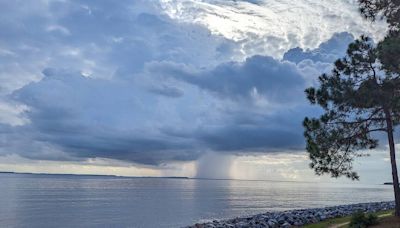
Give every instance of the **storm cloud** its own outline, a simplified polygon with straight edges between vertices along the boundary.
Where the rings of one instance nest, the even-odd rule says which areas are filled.
[[[202,89],[206,90],[226,98],[237,99],[244,98],[248,98],[252,96],[258,96],[263,97],[272,102],[288,102],[297,98],[296,93],[303,90],[305,85],[302,77],[295,64],[288,62],[281,62],[270,57],[264,56],[254,56],[247,59],[243,62],[234,62],[224,63],[209,71],[198,73],[199,74],[189,75],[185,73],[174,75],[179,79],[197,86]]]
[[[231,33],[216,30],[206,19],[213,10],[221,8],[229,9],[225,17],[232,18],[231,12],[239,12],[243,17],[249,4],[260,11],[246,15],[268,23],[271,15],[262,16],[266,1],[237,1],[236,5],[223,1],[206,1],[208,10],[199,6],[193,15],[200,15],[198,22],[189,22],[186,11],[179,16],[173,13],[180,3],[175,1],[126,1],[112,2],[78,1],[0,2],[2,11],[0,26],[0,109],[5,111],[0,116],[1,154],[16,154],[30,159],[67,161],[95,158],[109,158],[147,165],[158,165],[174,161],[193,161],[210,152],[231,155],[302,151],[304,146],[301,123],[303,117],[318,114],[319,110],[309,106],[304,96],[304,89],[313,83],[320,73],[330,70],[332,60],[342,55],[354,35],[347,33],[334,34],[333,28],[343,19],[339,16],[326,19],[330,29],[326,31],[318,30],[319,37],[308,40],[311,27],[307,27],[305,34],[293,35],[302,29],[295,27],[287,32],[290,36],[255,34],[256,29],[252,27],[226,27]],[[198,1],[185,1],[180,10],[187,10],[198,5]],[[317,5],[329,11],[330,2]],[[366,25],[356,18],[353,27]],[[346,18],[359,14],[345,11]],[[305,6],[308,1],[298,1]],[[280,7],[270,9],[276,12]],[[320,14],[312,18],[322,18]],[[306,6],[310,13],[315,12]],[[247,28],[249,33],[242,32]],[[344,1],[340,4],[350,4]]]

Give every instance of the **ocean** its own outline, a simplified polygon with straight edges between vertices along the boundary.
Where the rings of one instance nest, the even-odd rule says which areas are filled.
[[[1,173],[0,178],[0,227],[180,227],[210,220],[231,218],[272,211],[321,207],[345,204],[393,200],[392,186],[378,184],[370,185],[355,183],[351,184],[296,182],[191,179],[179,178],[129,178],[106,176],[50,175],[15,174]]]

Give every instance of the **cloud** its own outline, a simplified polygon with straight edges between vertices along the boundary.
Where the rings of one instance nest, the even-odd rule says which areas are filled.
[[[365,33],[377,40],[384,36],[386,29],[385,23],[370,23],[362,18],[358,11],[357,2],[344,0],[333,1],[325,0],[318,1],[310,0],[303,0],[293,1],[289,0],[275,1],[264,0],[254,1],[199,0],[162,0],[161,4],[167,14],[176,19],[187,22],[192,22],[206,26],[215,34],[220,35],[240,43],[242,56],[244,58],[254,55],[268,55],[280,58],[288,49],[299,47],[305,49],[315,49],[321,43],[329,39],[335,33],[349,30],[355,37]]]
[[[242,63],[231,62],[218,66],[214,69],[185,77],[193,77],[197,79],[186,79],[181,71],[168,69],[162,64],[161,72],[176,72],[172,77],[183,82],[181,89],[186,92],[175,94],[176,90],[168,87],[160,87],[165,90],[149,90],[142,84],[135,81],[122,79],[109,79],[86,77],[78,72],[60,69],[48,68],[43,71],[44,77],[41,81],[30,84],[13,93],[13,100],[29,107],[24,114],[31,122],[20,130],[26,131],[32,140],[49,143],[56,146],[73,158],[106,158],[124,160],[141,164],[154,165],[171,161],[186,161],[195,160],[206,151],[241,153],[255,153],[294,149],[299,149],[302,145],[302,137],[299,129],[301,120],[287,121],[281,117],[298,107],[294,102],[302,93],[304,80],[294,65],[288,62],[280,62],[269,57],[255,56]],[[257,107],[257,97],[251,96],[254,90],[258,91],[260,97],[277,104],[270,116],[260,114],[272,105]],[[196,108],[192,107],[193,96],[207,96],[206,102],[199,101]],[[246,100],[250,101],[248,111],[241,111]],[[34,159],[36,151],[29,151],[26,155]],[[142,81],[144,77],[149,77],[148,72],[136,80]],[[225,103],[226,98],[232,101]],[[203,95],[203,91],[211,91]],[[234,101],[241,97],[242,101]],[[194,89],[193,85],[201,90]]]
[[[49,67],[73,69],[95,77],[110,78],[116,75],[129,77],[136,72],[140,72],[144,64],[148,61],[172,60],[176,62],[192,63],[199,66],[210,65],[230,59],[232,45],[230,41],[224,38],[211,36],[209,30],[201,26],[174,21],[163,13],[156,2],[137,0],[112,3],[78,0],[76,1],[47,1],[27,2],[11,1],[0,3],[2,11],[0,26],[0,59],[1,63],[0,78],[0,95],[9,94],[31,82],[40,80],[42,76],[42,70]]]
[[[113,2],[76,0],[72,1],[41,1],[23,4],[17,1],[1,2],[0,40],[0,109],[4,111],[0,118],[1,154],[16,154],[30,159],[80,162],[95,158],[119,160],[140,164],[157,166],[176,161],[193,161],[210,152],[228,156],[302,150],[304,146],[301,123],[304,116],[316,115],[317,110],[308,106],[302,91],[322,72],[330,68],[333,56],[340,55],[351,35],[343,33],[320,45],[335,32],[343,31],[337,23],[354,18],[355,12],[346,10],[335,17],[330,2],[314,3],[304,0],[295,3],[292,11],[284,12],[293,2],[237,1],[146,1],[142,0]],[[293,26],[299,12],[309,15],[300,25]],[[358,20],[348,28],[367,29],[366,25]],[[308,22],[327,20],[327,29]],[[302,47],[288,52],[282,61],[278,59],[291,47]],[[276,18],[281,12],[283,19]],[[344,1],[340,6],[349,6]],[[198,19],[191,21],[190,15]]]
[[[31,107],[25,114],[31,122],[24,130],[29,131],[34,140],[52,143],[60,147],[72,156],[85,158],[94,157],[112,158],[131,161],[146,164],[152,164],[170,160],[192,160],[196,155],[195,151],[189,150],[190,146],[189,142],[162,134],[158,131],[157,126],[165,121],[161,117],[166,113],[158,113],[156,96],[152,96],[144,90],[122,81],[115,81],[103,79],[89,78],[74,72],[62,71],[47,69],[43,72],[47,77],[36,83],[32,83],[13,93],[14,100]]]
[[[283,56],[283,60],[292,62],[296,64],[298,69],[301,73],[306,79],[308,86],[316,85],[318,76],[324,73],[329,73],[333,69],[333,65],[336,60],[345,56],[349,44],[354,41],[354,36],[347,32],[343,32],[339,33],[336,33],[328,40],[320,44],[317,48],[304,50],[299,47],[288,50]]]
[[[354,36],[346,31],[341,33],[336,33],[327,41],[320,44],[318,48],[310,50],[304,50],[301,48],[297,48],[291,49],[284,54],[283,59],[291,62],[298,63],[302,62],[304,60],[310,60],[314,62],[318,62],[333,63],[339,58],[343,57],[346,53],[349,44],[355,40]]]
[[[195,85],[204,90],[206,90],[221,96],[232,99],[250,98],[256,96],[264,97],[269,102],[286,102],[296,100],[298,97],[294,95],[303,89],[305,85],[304,80],[294,64],[287,62],[281,62],[270,57],[262,56],[254,56],[247,59],[243,62],[234,62],[224,63],[209,71],[201,72],[193,75],[189,75],[184,73],[173,75],[178,79]]]
[[[213,129],[213,131],[208,131],[200,133],[200,138],[205,142],[215,151],[221,151],[225,152],[230,151],[234,151],[236,154],[264,152],[262,153],[273,152],[280,152],[292,149],[299,150],[303,150],[303,139],[299,127],[288,130],[282,130],[276,127],[267,126],[263,127],[255,125],[251,126],[241,125],[238,126],[225,126],[220,129]]]
[[[28,108],[27,106],[19,104],[11,103],[7,100],[0,100],[0,123],[3,124],[7,124],[13,126],[20,126],[29,123],[29,120],[23,116],[23,112],[25,112]]]
[[[301,150],[304,146],[301,124],[304,115],[314,115],[319,112],[314,108],[310,108],[304,97],[304,89],[307,85],[303,74],[294,63],[276,60],[270,57],[262,56],[254,56],[243,62],[232,62],[224,63],[210,70],[195,70],[187,66],[168,62],[152,63],[147,66],[148,72],[153,75],[161,75],[168,80],[170,77],[197,87],[201,91],[206,91],[211,98],[217,101],[218,108],[208,110],[219,114],[215,122],[208,121],[204,123],[192,133],[194,138],[199,141],[206,148],[215,151],[239,154],[246,153],[274,152],[288,150]],[[181,134],[175,131],[168,134]]]

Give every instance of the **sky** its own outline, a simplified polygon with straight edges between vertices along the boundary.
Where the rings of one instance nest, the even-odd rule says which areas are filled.
[[[0,171],[48,173],[105,174],[129,176],[180,176],[214,178],[256,179],[310,181],[333,181],[328,177],[317,177],[309,168],[301,122],[305,116],[318,116],[322,110],[310,105],[305,98],[304,89],[315,84],[319,74],[330,72],[333,62],[346,54],[347,45],[364,33],[378,42],[385,35],[386,25],[382,22],[370,23],[358,14],[356,2],[352,0],[155,0],[92,1],[78,0],[28,0],[0,1]],[[377,183],[390,180],[391,176],[386,142],[382,141],[380,149],[371,152],[371,156],[356,162],[356,170],[360,172],[362,182]]]

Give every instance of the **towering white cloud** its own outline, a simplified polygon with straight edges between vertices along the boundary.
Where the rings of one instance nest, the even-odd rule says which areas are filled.
[[[235,41],[239,44],[241,53],[246,56],[261,54],[280,57],[289,49],[297,47],[306,49],[315,48],[322,42],[326,41],[336,32],[348,31],[357,36],[364,34],[370,35],[375,39],[381,39],[385,32],[385,27],[383,23],[374,25],[362,19],[358,11],[356,0],[340,0],[336,1],[324,0],[317,1],[313,0],[276,0],[272,1],[266,0],[250,1],[240,0],[162,0],[161,4],[168,15],[177,20],[204,25],[214,33]]]

